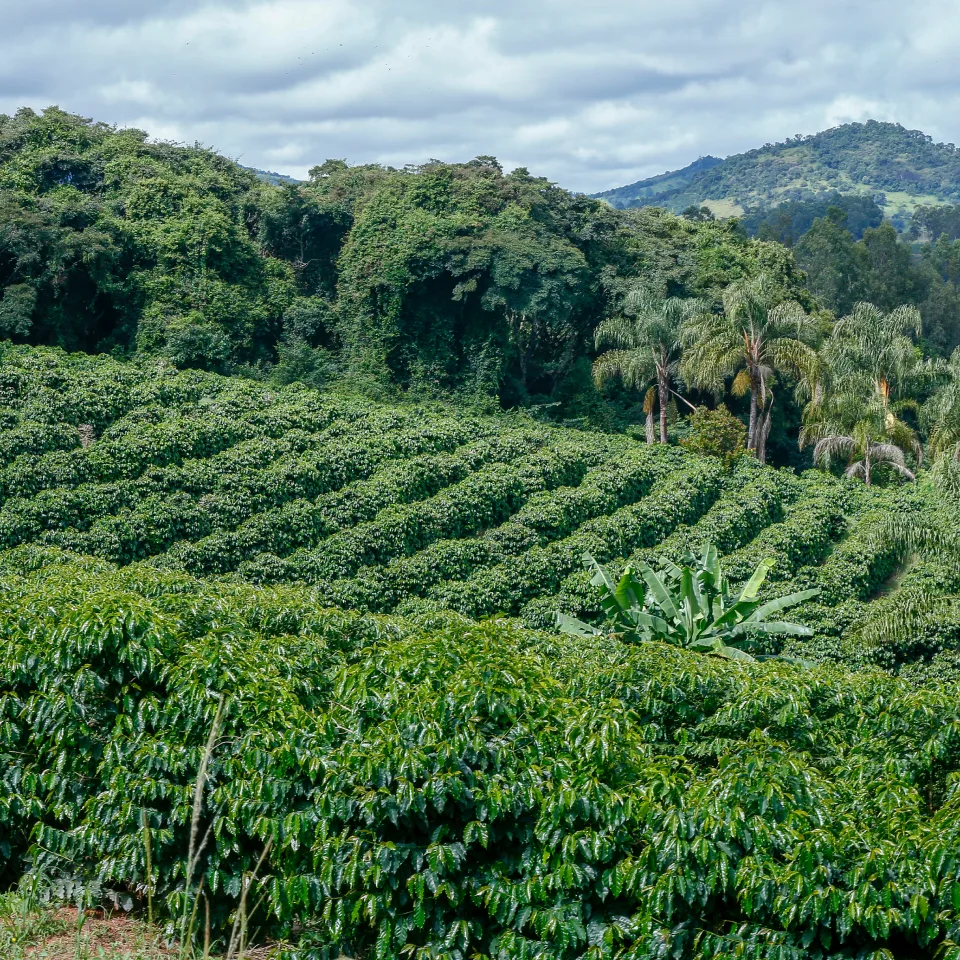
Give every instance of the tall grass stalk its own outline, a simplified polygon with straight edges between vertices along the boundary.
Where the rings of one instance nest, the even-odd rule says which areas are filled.
[[[152,847],[151,838],[151,834],[148,816],[145,807],[142,811],[142,826],[144,839],[146,878],[146,891],[148,915],[148,924],[152,927],[154,918],[153,907]]]
[[[192,941],[195,926],[197,909],[202,888],[202,879],[191,909],[191,892],[194,875],[201,856],[210,836],[211,828],[209,826],[200,840],[200,824],[202,813],[204,792],[208,778],[209,766],[217,741],[222,723],[226,704],[225,695],[221,694],[216,713],[205,746],[194,787],[189,845],[185,877],[183,909],[180,930],[181,958],[185,959],[187,955],[184,951]]]
[[[248,877],[244,877],[241,887],[241,895],[231,932],[226,956],[226,960],[242,960],[246,952],[248,937],[248,926],[250,914],[256,910],[262,900],[258,901],[253,910],[248,912],[247,905],[247,897],[250,889],[256,881],[258,873],[269,855],[272,844],[272,837],[267,842],[254,869]]]

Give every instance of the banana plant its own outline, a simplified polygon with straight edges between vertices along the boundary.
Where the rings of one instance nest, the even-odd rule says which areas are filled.
[[[591,575],[591,583],[601,590],[600,600],[606,623],[602,629],[561,613],[557,614],[557,625],[563,633],[585,636],[614,635],[628,642],[665,642],[688,649],[732,659],[751,661],[757,659],[749,652],[762,638],[775,635],[808,636],[813,632],[803,625],[769,618],[816,596],[820,590],[811,589],[765,601],[758,600],[758,594],[774,562],[770,559],[762,561],[738,594],[734,595],[723,572],[715,545],[707,544],[700,558],[688,553],[680,565],[667,561],[659,572],[642,560],[635,567],[628,565],[616,583],[588,552],[583,555],[584,566]]]

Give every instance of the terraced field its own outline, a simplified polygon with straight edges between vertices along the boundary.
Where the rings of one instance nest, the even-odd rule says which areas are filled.
[[[439,407],[389,406],[291,388],[274,391],[257,383],[165,368],[137,368],[105,358],[76,357],[50,351],[7,348],[0,361],[0,546],[30,555],[38,548],[57,548],[122,566],[138,563],[203,578],[216,577],[262,584],[304,583],[331,605],[382,613],[452,609],[473,618],[510,614],[531,627],[550,628],[556,610],[594,615],[595,598],[580,564],[584,551],[616,566],[631,558],[678,557],[710,540],[719,546],[734,577],[744,578],[767,555],[777,559],[770,583],[821,587],[821,599],[800,615],[819,630],[811,648],[829,651],[836,638],[862,630],[912,584],[953,590],[955,578],[938,570],[935,557],[909,557],[883,533],[890,517],[936,510],[922,490],[882,491],[814,472],[799,477],[744,461],[728,475],[715,460],[622,437],[552,428],[521,417],[469,418]]]
[[[728,473],[718,460],[622,437],[551,428],[521,416],[469,417],[447,407],[384,404],[153,366],[6,346],[0,359],[0,891],[45,889],[97,907],[109,895],[162,926],[156,936],[191,941],[187,918],[200,915],[220,945],[254,885],[257,930],[288,960],[498,957],[502,960],[634,960],[638,957],[792,960],[911,956],[960,960],[960,789],[960,616],[955,602],[924,613],[915,600],[960,589],[957,564],[931,550],[911,554],[897,529],[907,520],[956,535],[959,511],[925,482],[883,491],[813,471],[799,476],[742,460]],[[610,636],[570,637],[551,631],[556,610],[595,618],[597,601],[580,564],[585,551],[618,570],[631,559],[676,559],[711,541],[734,579],[745,580],[760,560],[772,557],[771,592],[819,586],[820,596],[796,612],[815,632],[785,651],[798,657],[743,663]],[[878,640],[892,612],[910,639]],[[14,930],[0,922],[0,947]]]

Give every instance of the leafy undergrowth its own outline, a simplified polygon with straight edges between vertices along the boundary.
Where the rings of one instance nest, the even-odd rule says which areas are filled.
[[[267,937],[295,939],[297,957],[533,958],[752,957],[772,958],[957,957],[960,934],[960,687],[944,681],[917,686],[884,673],[784,663],[734,664],[665,647],[542,635],[496,619],[478,623],[448,612],[408,620],[328,610],[304,588],[213,584],[137,566],[116,570],[103,563],[25,547],[4,558],[0,612],[0,838],[9,883],[25,871],[145,904],[144,810],[150,829],[156,910],[180,917],[194,780],[221,695],[228,701],[202,800],[202,828],[211,832],[199,864],[215,935],[226,928],[243,882],[269,844],[253,922]]]

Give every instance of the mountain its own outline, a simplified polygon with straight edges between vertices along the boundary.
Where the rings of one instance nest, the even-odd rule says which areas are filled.
[[[895,124],[871,120],[864,123],[849,123],[809,136],[800,136],[729,157],[721,161],[706,157],[681,170],[594,195],[619,207],[657,205],[679,212],[692,205],[707,205],[716,215],[739,215],[749,208],[765,207],[787,201],[817,199],[832,193],[872,196],[890,219],[911,214],[916,207],[960,203],[960,150],[953,144],[934,143],[930,135]]]
[[[621,187],[594,194],[593,197],[605,200],[613,206],[620,209],[639,206],[650,205],[654,199],[674,194],[688,186],[695,175],[723,163],[722,159],[710,156],[700,158],[682,169],[665,173]]]

